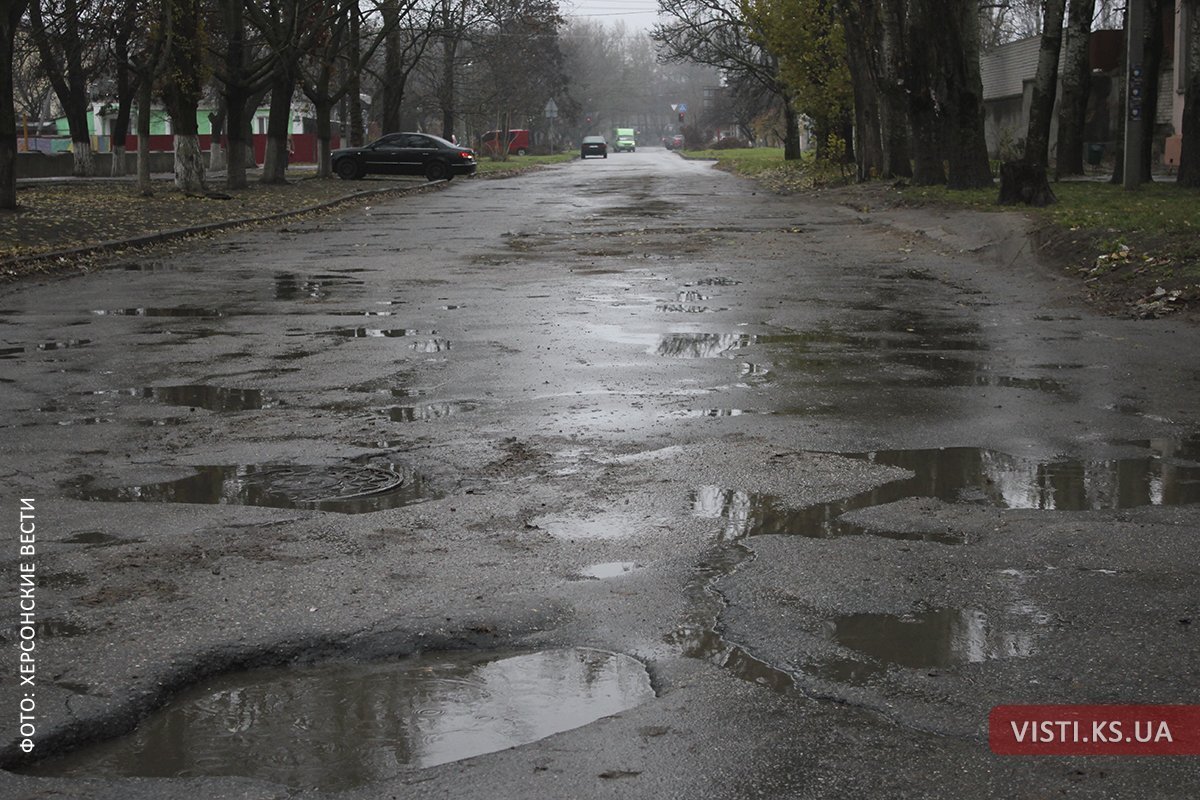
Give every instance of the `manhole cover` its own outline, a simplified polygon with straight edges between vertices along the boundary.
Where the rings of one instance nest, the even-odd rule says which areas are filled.
[[[196,466],[194,475],[166,482],[111,488],[87,487],[80,494],[84,500],[251,505],[281,508],[305,508],[344,513],[365,513],[398,507],[434,496],[418,472],[400,467],[388,468],[358,464],[328,466],[264,464],[248,465]]]
[[[246,477],[247,484],[259,484],[264,490],[274,494],[283,494],[299,502],[312,503],[353,499],[397,489],[405,483],[406,475],[382,468],[366,466],[334,466],[328,467],[296,465],[261,467]]]

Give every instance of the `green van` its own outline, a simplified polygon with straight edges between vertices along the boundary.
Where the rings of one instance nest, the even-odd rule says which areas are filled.
[[[635,130],[631,128],[616,128],[616,140],[613,148],[614,152],[627,151],[632,152],[636,151]]]

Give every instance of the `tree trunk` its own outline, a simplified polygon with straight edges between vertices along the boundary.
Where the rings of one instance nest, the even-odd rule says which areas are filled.
[[[382,93],[381,121],[382,133],[392,133],[400,130],[400,106],[403,94],[403,83],[399,80],[401,68],[400,38],[401,34],[394,21],[395,9],[384,11],[384,25],[391,25],[392,29],[386,36],[384,45],[385,51],[384,83]]]
[[[110,173],[111,177],[123,177],[127,175],[126,146],[135,85],[134,77],[123,56],[117,67],[118,109],[112,127],[112,160]]]
[[[1159,91],[1161,59],[1164,48],[1163,35],[1165,7],[1169,0],[1145,0],[1145,27],[1143,67],[1144,80],[1143,129],[1140,158],[1142,166],[1142,175],[1145,182],[1152,181],[1154,133]],[[1171,1],[1172,11],[1175,3]]]
[[[348,136],[349,146],[358,147],[364,144],[364,131],[361,96],[361,77],[362,73],[361,54],[361,26],[359,13],[352,13],[350,17],[350,32],[349,77],[347,93],[349,102],[348,117]]]
[[[77,177],[91,177],[95,175],[95,166],[87,112],[86,95],[82,101],[74,104],[67,114],[68,124],[72,141],[73,165],[72,176]]]
[[[315,105],[316,115],[317,141],[317,178],[330,178],[332,174],[331,160],[332,116],[333,102],[324,102]]]
[[[1057,87],[1059,55],[1061,46],[1064,8],[1065,0],[1047,0],[1044,4],[1044,17],[1037,69],[1033,86],[1023,159],[1026,164],[1045,173],[1048,162],[1049,136]]]
[[[878,81],[872,62],[873,40],[868,27],[871,20],[859,7],[841,3],[841,15],[845,36],[847,60],[852,83],[854,102],[854,125],[853,146],[857,180],[861,182],[885,174],[883,143],[881,139],[879,97],[877,89]]]
[[[224,129],[228,116],[223,98],[215,113],[210,112],[208,116],[210,124],[210,145],[208,170],[215,171],[226,169],[227,165],[226,149],[222,141],[224,134]]]
[[[910,151],[906,88],[902,83],[904,72],[903,6],[901,0],[883,0],[876,8],[879,36],[878,54],[879,66],[877,78],[879,82],[881,141],[884,153],[885,176],[913,177]]]
[[[288,145],[291,123],[291,101],[296,84],[293,73],[280,69],[272,81],[266,152],[260,182],[266,184],[283,184],[287,182],[286,175],[288,156]]]
[[[917,185],[937,185],[946,183],[942,146],[943,130],[936,100],[935,83],[938,67],[933,46],[918,46],[907,49],[905,82],[908,94],[909,117],[912,130],[914,165],[913,183]],[[933,37],[934,23],[927,0],[910,0],[908,14],[905,22],[904,37],[906,42],[930,43]]]
[[[784,108],[785,125],[784,160],[797,160],[802,158],[802,152],[800,144],[800,129],[799,116],[794,107],[790,93],[784,92],[781,95]]]
[[[14,86],[12,70],[15,35],[26,5],[25,0],[0,0],[0,210],[17,208],[16,187],[16,156],[17,152],[16,117],[14,103]]]
[[[1083,132],[1086,120],[1087,103],[1090,91],[1090,66],[1089,59],[1090,27],[1095,7],[1095,0],[1070,0],[1065,46],[1060,72],[1062,80],[1062,93],[1059,103],[1058,130],[1055,165],[1055,176],[1057,180],[1065,176],[1084,174],[1084,149]]]
[[[1119,77],[1117,81],[1118,110],[1116,130],[1114,132],[1116,157],[1114,161],[1114,170],[1109,182],[1121,186],[1124,182],[1124,146],[1126,122],[1126,77],[1128,69],[1127,64],[1127,48],[1122,45],[1119,63]],[[1128,29],[1128,4],[1123,13],[1122,31]]]
[[[980,60],[978,13],[976,0],[955,0],[946,18],[940,25],[942,46],[937,48],[943,63],[942,73],[945,77],[946,113],[945,143],[948,167],[947,186],[952,189],[970,189],[994,186],[985,138],[985,118]]]
[[[137,153],[137,185],[140,193],[147,196],[152,194],[150,163],[150,140],[152,89],[152,83],[148,74],[142,74],[139,82],[138,95],[137,134],[138,138]]]
[[[458,41],[457,37],[445,36],[443,40],[442,65],[442,73],[439,99],[442,113],[442,138],[449,140],[453,134],[454,124],[455,89],[455,72],[454,68]],[[448,28],[449,20],[444,18],[444,23]]]
[[[194,133],[186,134],[177,133],[174,137],[175,158],[174,163],[175,186],[186,194],[201,194],[207,191],[205,183],[205,174],[203,152],[200,147],[198,135]]]
[[[1185,21],[1188,25],[1188,34],[1184,40],[1189,44],[1185,63],[1189,66],[1185,87],[1185,101],[1181,132],[1182,138],[1181,157],[1177,180],[1179,185],[1191,188],[1200,188],[1200,0],[1184,0]]]

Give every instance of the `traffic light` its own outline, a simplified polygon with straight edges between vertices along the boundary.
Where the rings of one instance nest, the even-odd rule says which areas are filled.
[[[683,123],[685,119],[685,113],[681,112],[678,115],[678,122]]]

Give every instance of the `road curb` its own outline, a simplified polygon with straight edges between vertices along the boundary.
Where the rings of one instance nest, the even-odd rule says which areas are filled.
[[[0,281],[13,281],[25,276],[12,270],[16,266],[74,258],[161,243],[194,235],[214,232],[246,225],[287,218],[325,209],[346,202],[369,197],[384,195],[404,196],[442,189],[449,185],[449,180],[440,180],[414,186],[396,186],[379,189],[361,190],[337,198],[312,205],[265,215],[246,217],[172,229],[123,239],[113,240],[66,249],[0,260]]]

